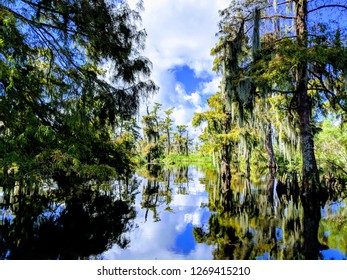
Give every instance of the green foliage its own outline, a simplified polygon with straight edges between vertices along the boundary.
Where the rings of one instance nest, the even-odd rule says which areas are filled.
[[[347,133],[343,125],[339,124],[340,120],[338,119],[325,119],[321,126],[322,131],[316,135],[316,143],[317,155],[318,163],[320,168],[326,175],[333,174],[337,176],[347,177]]]
[[[149,79],[151,63],[142,54],[145,32],[139,29],[139,13],[130,9],[126,2],[77,0],[73,1],[38,1],[5,0],[0,2],[0,187],[4,192],[5,206],[9,206],[14,216],[11,221],[2,219],[0,250],[1,258],[20,259],[68,259],[85,258],[105,251],[115,244],[123,248],[129,243],[122,234],[131,228],[131,221],[136,214],[129,204],[133,199],[132,183],[131,178],[134,168],[135,147],[140,135],[133,117],[138,110],[140,99],[155,91],[157,86]]]
[[[143,130],[144,134],[144,139],[139,144],[142,156],[146,159],[147,163],[154,161],[158,162],[164,160],[172,155],[188,156],[192,149],[192,140],[189,136],[187,125],[178,125],[174,126],[174,122],[171,116],[175,108],[170,108],[164,111],[164,117],[161,111],[162,104],[155,103],[151,112],[149,111],[147,106],[147,114],[142,117]]]
[[[130,9],[125,1],[116,5],[106,1],[40,1],[16,1],[1,1],[0,8],[0,147],[1,154],[0,163],[0,185],[4,187],[13,187],[14,183],[22,185],[44,184],[53,179],[58,186],[63,188],[104,184],[115,178],[127,176],[132,168],[135,144],[139,136],[134,126],[128,124],[133,122],[131,117],[138,111],[139,99],[156,90],[154,83],[149,79],[150,63],[140,52],[143,48],[145,32],[136,28],[140,19],[138,13]]]
[[[222,74],[221,95],[216,94],[214,99],[220,98],[220,107],[210,103],[211,110],[194,115],[193,125],[207,124],[207,128],[201,138],[207,145],[202,147],[211,153],[218,149],[217,161],[241,163],[247,171],[252,151],[256,151],[260,156],[266,151],[269,169],[298,173],[301,168],[303,185],[319,186],[319,182],[315,151],[321,158],[320,152],[314,145],[314,136],[320,129],[317,120],[330,114],[345,115],[347,111],[346,102],[346,74],[347,70],[345,32],[342,26],[342,21],[338,20],[331,26],[307,16],[311,8],[313,13],[321,9],[347,7],[343,1],[334,6],[316,6],[310,1],[303,0],[296,8],[292,7],[295,1],[280,3],[274,2],[272,6],[259,0],[231,3],[221,14],[219,29],[219,42],[210,52],[215,57],[213,69]],[[342,164],[342,169],[345,164],[331,156],[335,169]],[[297,23],[291,28],[291,20]],[[341,13],[345,13],[346,9],[341,9]],[[332,155],[331,149],[328,154]]]
[[[212,159],[210,156],[206,156],[202,154],[198,153],[194,154],[189,154],[189,156],[175,155],[171,155],[166,157],[163,161],[164,164],[170,166],[188,166],[192,164],[196,166],[208,166],[212,167]]]
[[[143,128],[145,139],[144,145],[142,148],[142,155],[147,159],[147,163],[151,163],[152,161],[160,158],[163,154],[163,146],[160,140],[160,120],[158,115],[158,111],[162,104],[156,103],[152,111],[148,113],[142,117]],[[147,110],[148,112],[148,107]]]

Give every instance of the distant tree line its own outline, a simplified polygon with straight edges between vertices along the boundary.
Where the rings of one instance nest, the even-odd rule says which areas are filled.
[[[161,158],[161,159],[170,155],[175,155],[188,156],[192,150],[193,140],[189,136],[188,125],[178,125],[174,126],[174,121],[171,116],[173,112],[174,108],[164,110],[164,116],[161,115],[160,109],[163,104],[155,103],[151,112],[149,111],[147,106],[147,114],[142,117],[143,133],[143,138],[139,143],[140,154],[145,158],[147,163],[150,163]]]

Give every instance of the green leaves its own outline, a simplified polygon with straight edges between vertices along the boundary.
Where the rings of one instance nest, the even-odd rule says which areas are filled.
[[[278,158],[283,156],[294,166],[299,167],[297,158],[301,151],[303,178],[316,177],[312,181],[319,181],[316,163],[313,136],[317,131],[316,120],[331,114],[345,115],[347,111],[346,101],[347,69],[346,53],[345,30],[340,19],[333,23],[325,23],[314,16],[316,11],[344,6],[345,2],[335,5],[321,6],[311,1],[302,0],[297,7],[292,7],[295,1],[289,1],[281,3],[274,2],[272,6],[260,1],[238,1],[222,11],[219,29],[220,40],[210,53],[215,56],[213,69],[217,72],[221,71],[223,77],[221,85],[222,95],[221,107],[214,101],[209,103],[211,111],[197,114],[192,121],[196,126],[206,121],[208,125],[204,135],[204,141],[226,145],[227,141],[231,141],[243,151],[251,151],[254,146],[274,158],[272,143],[273,141]],[[230,147],[225,146],[221,153],[230,154]],[[237,126],[240,134],[234,137],[232,132]],[[252,141],[242,141],[245,135],[249,136]],[[292,29],[287,26],[292,22],[296,23]],[[257,144],[266,145],[260,148]],[[238,123],[233,122],[237,119]]]
[[[31,178],[25,181],[32,184],[52,179],[61,186],[71,186],[101,184],[113,178],[121,178],[133,168],[131,158],[134,154],[135,138],[139,136],[136,127],[126,128],[126,124],[137,111],[140,97],[155,91],[157,86],[149,79],[151,65],[149,60],[141,55],[145,33],[137,28],[140,19],[137,12],[131,10],[125,1],[114,6],[111,2],[101,0],[93,1],[80,0],[75,1],[28,1],[15,0],[0,2],[0,119],[2,124],[0,134],[0,152],[4,159],[0,161],[0,169],[7,172],[14,163],[17,167],[16,179]]]

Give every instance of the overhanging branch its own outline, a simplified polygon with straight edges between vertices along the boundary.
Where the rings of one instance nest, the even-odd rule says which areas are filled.
[[[335,4],[329,4],[327,5],[323,5],[307,11],[307,14],[323,9],[328,8],[339,8],[346,9],[347,11],[347,5]]]

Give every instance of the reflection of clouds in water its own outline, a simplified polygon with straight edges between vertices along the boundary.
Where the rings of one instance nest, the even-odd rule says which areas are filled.
[[[180,209],[184,208],[185,207],[192,207],[197,208],[195,207],[200,207],[201,203],[206,203],[208,202],[208,198],[207,196],[203,196],[191,195],[190,193],[187,195],[173,195],[173,200],[171,204],[172,207],[177,207]]]
[[[175,243],[177,236],[183,232],[191,221],[197,222],[199,224],[206,222],[200,219],[207,216],[198,212],[206,211],[203,209],[196,210],[196,212],[187,214],[185,210],[189,210],[187,209],[178,210],[173,206],[174,214],[166,211],[161,212],[161,222],[154,222],[150,219],[144,224],[144,211],[139,212],[139,215],[136,221],[140,226],[130,233],[130,245],[127,249],[123,250],[116,246],[105,253],[103,255],[105,259],[187,259],[205,259],[211,257],[211,248],[205,244],[196,244],[195,249],[185,256],[177,254],[170,248],[175,248]],[[188,219],[185,217],[191,217]]]
[[[208,203],[208,197],[203,185],[199,183],[200,172],[190,170],[195,179],[190,182],[188,195],[173,195],[173,199],[170,205],[173,211],[173,213],[164,210],[168,205],[161,205],[156,208],[161,221],[157,222],[153,222],[153,212],[149,211],[146,223],[145,220],[146,209],[141,209],[140,205],[141,199],[141,195],[137,196],[136,203],[138,212],[135,223],[139,226],[129,234],[130,244],[128,248],[122,251],[117,245],[101,255],[105,259],[206,259],[210,259],[212,255],[212,248],[205,244],[196,244],[188,250],[182,247],[177,247],[177,239],[180,239],[179,246],[185,246],[184,237],[190,240],[195,237],[187,231],[191,231],[193,227],[207,223],[209,216],[209,211],[205,208],[200,208],[201,203]],[[187,252],[185,255],[180,252]],[[177,186],[171,186],[175,189]]]
[[[188,182],[189,188],[189,194],[196,195],[200,195],[205,197],[209,196],[208,195],[205,189],[205,185],[200,182],[200,179],[204,177],[205,176],[203,172],[200,171],[195,168],[191,168],[193,167],[191,165],[188,170],[189,184]]]
[[[192,214],[190,213],[188,213],[184,215],[184,219],[186,223],[190,223],[195,226],[200,226],[202,224],[201,221],[202,216],[200,215],[203,214],[199,211],[200,212],[196,212]]]

